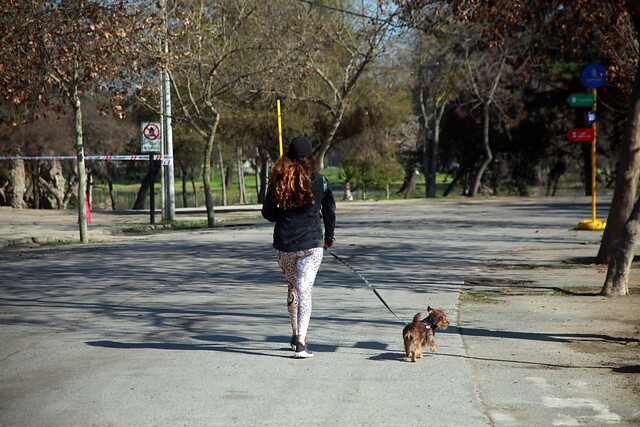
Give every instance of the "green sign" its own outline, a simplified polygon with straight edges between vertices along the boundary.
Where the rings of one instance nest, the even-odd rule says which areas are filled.
[[[590,93],[574,93],[569,96],[566,101],[573,107],[588,107],[593,106],[594,100],[594,95]]]

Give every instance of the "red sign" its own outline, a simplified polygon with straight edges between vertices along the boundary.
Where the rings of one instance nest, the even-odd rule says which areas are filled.
[[[149,123],[144,127],[143,131],[144,137],[152,141],[156,140],[160,135],[160,129],[158,125],[154,123]]]
[[[567,132],[566,136],[570,141],[577,142],[591,142],[594,138],[594,132],[592,128],[574,128]]]

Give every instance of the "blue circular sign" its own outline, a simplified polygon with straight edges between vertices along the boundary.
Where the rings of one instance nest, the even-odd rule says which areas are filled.
[[[581,79],[584,84],[588,88],[598,88],[604,85],[606,77],[606,71],[604,67],[599,64],[590,64],[584,68],[581,75]]]

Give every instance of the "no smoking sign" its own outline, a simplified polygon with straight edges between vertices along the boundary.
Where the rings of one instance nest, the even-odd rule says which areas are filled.
[[[141,137],[141,152],[148,153],[161,152],[162,143],[161,130],[160,123],[150,122],[142,123],[141,128],[142,128]]]

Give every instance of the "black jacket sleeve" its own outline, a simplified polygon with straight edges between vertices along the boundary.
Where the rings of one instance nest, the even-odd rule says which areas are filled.
[[[271,222],[276,222],[278,217],[278,207],[274,197],[274,189],[273,185],[269,185],[267,191],[261,212],[263,217],[267,220]]]
[[[335,240],[334,236],[336,217],[336,203],[331,189],[325,177],[323,175],[324,192],[321,209],[322,216],[324,224],[325,232],[324,240],[331,243]]]

